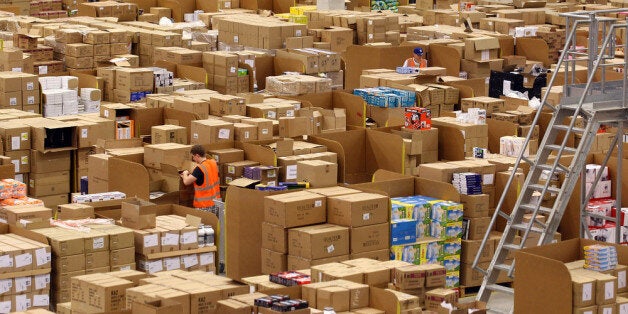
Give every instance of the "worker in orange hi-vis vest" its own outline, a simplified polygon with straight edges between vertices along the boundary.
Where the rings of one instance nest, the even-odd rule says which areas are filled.
[[[423,68],[427,67],[427,61],[423,56],[423,49],[419,47],[418,47],[413,50],[413,57],[411,58],[406,59],[403,65],[403,67]]]
[[[188,170],[182,171],[180,175],[185,185],[194,185],[194,194],[193,207],[202,210],[211,212],[219,216],[218,208],[214,202],[216,200],[221,201],[220,190],[220,184],[217,164],[215,160],[206,158],[205,148],[200,145],[194,145],[191,150],[192,159],[197,165],[191,174]]]

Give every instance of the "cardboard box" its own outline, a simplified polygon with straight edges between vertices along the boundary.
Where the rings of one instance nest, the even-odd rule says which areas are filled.
[[[3,140],[3,147],[5,152],[23,150],[30,149],[31,143],[30,126],[25,125],[13,122],[0,122],[0,136]]]
[[[389,237],[389,223],[382,223],[378,224],[360,227],[354,227],[350,228],[350,250],[351,254],[370,252],[388,248],[390,242]]]
[[[397,267],[393,269],[394,275],[394,280],[395,286],[401,289],[412,289],[424,287],[426,274],[424,269],[416,265],[411,266]]]
[[[349,253],[349,228],[327,224],[319,225],[304,227],[290,229],[288,234],[289,242],[288,251],[290,255],[302,257],[308,259],[313,259],[345,255]]]
[[[213,120],[200,120],[192,121],[190,133],[191,131],[190,144],[210,144],[228,142],[234,142],[234,128],[233,123],[224,122],[219,120]]]
[[[137,302],[133,303],[132,307],[134,312],[146,314],[178,314],[183,311],[183,307],[181,303],[167,299],[160,300],[141,302]]]
[[[297,227],[326,222],[326,198],[320,195],[303,191],[264,197],[264,221],[271,223],[287,228]]]
[[[348,289],[340,287],[324,287],[317,290],[316,304],[318,309],[323,309],[326,307],[332,307],[338,311],[348,311],[350,308],[350,293]]]
[[[283,253],[273,251],[263,248],[261,250],[261,272],[265,274],[269,274],[277,272],[284,271],[288,270],[287,265],[287,255]]]
[[[382,195],[370,193],[358,193],[332,197],[328,198],[327,222],[345,226],[357,227],[375,224],[384,223],[388,221],[389,202],[387,197]]]
[[[262,222],[262,247],[276,252],[281,253],[288,254],[288,229],[284,228],[284,227],[265,222]]]
[[[240,149],[232,148],[228,148],[224,149],[211,150],[206,153],[213,158],[217,163],[221,164],[234,162],[239,161],[244,161],[244,151]]]
[[[308,127],[309,119],[305,117],[283,117],[278,119],[279,121],[279,137],[295,137],[303,135],[309,135]]]
[[[74,203],[70,204],[66,204],[58,206],[54,213],[54,218],[62,220],[73,220],[89,218],[94,218],[94,208],[87,204],[83,204]]]
[[[155,144],[144,146],[144,165],[154,169],[162,169],[162,165],[166,165],[174,167],[177,169],[185,169],[186,164],[190,159],[190,152],[191,146],[175,143],[165,143],[161,144]]]
[[[338,164],[319,160],[297,161],[297,181],[309,182],[311,188],[319,188],[333,186],[337,185],[338,171]]]
[[[45,173],[67,171],[71,170],[71,153],[68,151],[56,152],[52,152],[44,154],[32,149],[31,153],[30,166],[31,173]]]
[[[487,217],[483,218],[465,218],[463,221],[463,225],[466,226],[466,231],[463,238],[467,240],[482,240],[487,231],[490,223],[491,218]]]
[[[30,150],[22,150],[20,151],[13,151],[4,153],[5,156],[11,158],[11,163],[15,166],[14,170],[16,174],[23,173],[25,174],[30,172]]]
[[[52,216],[52,210],[48,208],[40,206],[26,205],[22,205],[18,206],[6,206],[0,208],[0,219],[4,220],[4,222],[10,225],[14,225],[18,224],[21,220],[49,220]]]
[[[159,126],[153,126],[151,129],[151,144],[171,143],[175,143],[187,145],[188,141],[187,134],[187,130],[185,127],[173,125],[163,125]]]
[[[90,275],[85,275],[72,278],[72,310],[85,311],[98,311],[102,312],[115,311],[120,311],[126,309],[126,289],[134,287],[131,281],[102,274],[92,274]]]
[[[59,172],[39,173],[31,173],[29,177],[29,195],[37,197],[61,194],[66,194],[70,193],[70,171],[57,171]]]
[[[139,199],[127,199],[122,202],[122,214],[121,221],[123,226],[134,229],[147,229],[156,227],[156,214],[155,216],[156,204]]]

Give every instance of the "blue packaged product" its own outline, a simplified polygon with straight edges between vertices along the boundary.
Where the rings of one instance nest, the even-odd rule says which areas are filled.
[[[397,220],[393,220],[390,225],[391,231],[390,238],[391,236],[391,245],[396,245],[412,243],[416,242],[416,226],[417,222],[415,220],[407,219],[401,219]]]
[[[458,203],[447,201],[430,201],[431,206],[430,217],[433,221],[435,220],[441,222],[453,222],[462,221],[463,213],[463,205]]]
[[[448,272],[446,273],[445,282],[445,287],[448,288],[455,288],[460,286],[460,272],[458,271],[451,271],[453,272]]]
[[[454,238],[456,239],[452,239],[441,241],[440,244],[442,248],[442,256],[460,255],[462,251],[462,243],[460,238]]]
[[[433,221],[430,226],[430,236],[439,239],[444,239],[461,238],[463,230],[462,221],[454,222],[449,222],[442,224],[438,221]]]
[[[420,264],[420,259],[419,255],[421,246],[418,244],[409,244],[407,245],[399,245],[391,246],[391,259],[398,260],[414,264]]]
[[[452,256],[447,256],[443,257],[442,261],[442,265],[444,266],[447,272],[454,271],[459,271],[460,269],[461,262],[460,261],[460,255],[450,255]]]

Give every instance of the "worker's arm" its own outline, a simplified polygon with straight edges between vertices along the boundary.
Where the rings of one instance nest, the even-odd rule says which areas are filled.
[[[181,173],[181,177],[184,184],[185,185],[187,186],[193,184],[197,179],[197,178],[190,174],[188,170],[186,170]]]

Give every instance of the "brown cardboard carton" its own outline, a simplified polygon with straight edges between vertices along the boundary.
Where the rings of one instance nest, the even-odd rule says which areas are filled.
[[[209,156],[211,156],[216,162],[221,164],[239,161],[244,161],[244,151],[240,149],[232,148],[227,148],[224,149],[211,150],[207,152]]]
[[[17,151],[21,150],[30,149],[31,145],[30,127],[29,126],[13,122],[0,122],[0,136],[2,137],[4,145],[4,152],[13,151]]]
[[[75,254],[77,255],[61,256],[55,256],[55,260],[53,268],[59,273],[64,273],[80,271],[85,269],[85,254]]]
[[[487,230],[490,223],[490,217],[485,217],[481,218],[473,218],[463,219],[466,224],[466,234],[465,239],[470,240],[479,240],[483,238]]]
[[[56,152],[52,152],[44,154],[32,149],[31,153],[31,157],[30,161],[31,169],[30,169],[32,173],[45,173],[54,172],[69,171],[71,168],[71,155],[69,151]]]
[[[328,206],[327,221],[339,225],[356,227],[387,222],[388,220],[388,211],[389,205],[388,198],[382,195],[369,193],[358,193],[333,197],[328,198]]]
[[[316,259],[308,259],[296,256],[288,255],[288,269],[307,269],[314,266],[319,265],[330,263],[337,262],[345,261],[349,259],[349,255],[344,255],[326,258]]]
[[[444,283],[446,270],[443,266],[431,264],[425,265],[419,265],[424,269],[426,273],[426,279],[425,284],[426,288],[437,287],[443,287]]]
[[[332,307],[338,311],[348,311],[350,308],[350,294],[348,289],[340,287],[324,287],[317,290],[316,304],[318,309],[323,309],[326,307]]]
[[[218,302],[218,306],[217,311],[221,313],[234,314],[238,314],[251,313],[251,309],[252,309],[251,305],[246,304],[235,300],[223,300]]]
[[[170,143],[187,144],[188,140],[187,135],[187,130],[185,127],[173,125],[163,125],[159,126],[153,126],[151,129],[151,138],[152,144]]]
[[[7,206],[0,208],[0,219],[4,220],[4,222],[10,225],[14,225],[18,224],[22,220],[49,220],[52,216],[52,210],[41,206],[23,205],[18,206]]]
[[[610,304],[614,303],[616,296],[616,292],[617,282],[616,277],[609,275],[592,271],[581,269],[571,271],[577,275],[595,279],[596,288],[595,289],[595,304],[599,305]]]
[[[575,274],[572,275],[573,291],[573,303],[574,307],[587,307],[595,304],[596,289],[596,282],[594,278],[583,277]]]
[[[161,252],[161,232],[155,229],[146,229],[144,230],[133,230],[136,252],[144,255]]]
[[[178,302],[166,299],[167,300],[162,300],[150,301],[139,303],[133,303],[133,313],[150,314],[177,314],[182,312],[183,306]]]
[[[319,223],[324,223],[326,220],[326,198],[320,195],[303,191],[265,197],[264,202],[264,220],[268,222],[288,228],[302,226]]]
[[[117,249],[109,251],[109,263],[112,267],[121,265],[125,265],[134,263],[135,259],[134,254],[135,250],[132,246],[127,248]]]
[[[67,204],[59,205],[56,210],[54,214],[54,219],[67,220],[72,220],[90,218],[94,218],[94,208],[87,204],[83,204],[73,203],[71,204]]]
[[[327,224],[290,229],[288,234],[289,242],[288,251],[290,255],[299,256],[308,259],[313,259],[345,255],[349,253],[349,233],[348,228],[344,227]]]
[[[244,169],[247,167],[258,166],[260,162],[245,160],[243,161],[239,161],[223,164],[222,174],[221,179],[223,183],[227,184],[234,180],[243,176],[244,174]]]
[[[462,240],[461,262],[471,264],[474,260],[476,255],[480,248],[481,240]],[[483,251],[479,262],[486,262],[490,261],[494,253],[494,241],[488,241]]]
[[[386,249],[389,244],[389,223],[378,224],[360,227],[354,227],[350,228],[350,250],[351,254],[362,253]]]
[[[60,172],[40,173],[31,173],[29,177],[29,194],[36,197],[47,196],[61,194],[66,194],[70,192],[70,171],[58,171]]]
[[[401,289],[413,289],[423,287],[425,283],[426,274],[424,269],[416,265],[408,266],[398,267],[394,268],[394,275],[395,273],[394,282],[395,286]]]
[[[276,252],[263,248],[261,250],[261,259],[262,263],[261,268],[262,273],[267,274],[288,270],[287,265],[287,255],[284,253]]]
[[[30,173],[30,150],[21,150],[19,151],[12,151],[3,153],[5,156],[11,158],[11,162],[15,167],[15,174],[22,173]]]
[[[309,182],[310,187],[317,188],[333,186],[337,184],[338,168],[338,164],[319,160],[309,160],[305,161],[297,161],[297,181],[302,181]]]
[[[85,275],[72,278],[72,308],[81,311],[119,311],[126,309],[126,289],[132,287],[133,283],[130,281],[102,274],[93,274],[89,275]]]
[[[187,161],[188,163],[190,156],[190,150],[191,146],[175,143],[165,143],[161,144],[146,145],[145,149],[144,160],[144,165],[154,169],[162,169],[161,165],[163,164],[175,167],[178,169],[182,169]]]
[[[273,135],[273,124],[272,120],[260,118],[250,119],[242,120],[242,123],[256,125],[258,130],[257,139],[260,140],[267,140],[272,139]]]
[[[284,137],[295,137],[303,135],[308,135],[308,127],[309,119],[305,117],[284,117],[279,119],[279,136]]]
[[[127,199],[122,202],[122,225],[134,229],[145,229],[154,228],[156,225],[156,220],[155,215],[156,205],[152,203],[139,199]]]
[[[453,290],[448,289],[444,289],[438,288],[440,289],[429,290],[431,291],[426,292],[426,309],[431,310],[437,311],[439,309],[442,302],[446,302],[452,304],[456,302],[458,298],[456,292]]]
[[[338,196],[349,194],[360,193],[361,191],[344,187],[338,186],[334,186],[336,187],[319,188],[313,189],[309,189],[308,192],[314,193],[322,195],[329,197]]]
[[[489,194],[480,194],[478,195],[461,195],[461,202],[464,206],[464,210],[463,213],[465,217],[472,218],[478,218],[487,217],[489,213]]]
[[[85,252],[85,266],[86,274],[88,270],[89,271],[104,268],[108,268],[110,265],[110,259],[109,261],[110,251],[98,251],[96,252]]]
[[[197,120],[192,122],[191,127],[191,137],[190,144],[209,144],[225,142],[233,142],[234,136],[233,123],[224,122],[219,120],[213,120]]]
[[[284,227],[265,222],[262,222],[262,247],[276,252],[283,253],[288,253],[288,229],[284,228]]]

